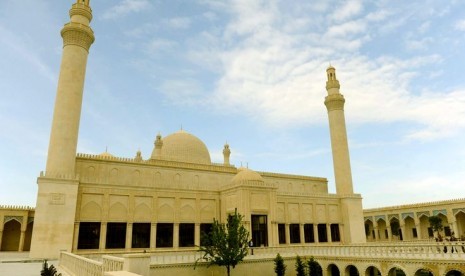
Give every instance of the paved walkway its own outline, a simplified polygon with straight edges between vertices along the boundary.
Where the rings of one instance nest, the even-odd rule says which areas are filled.
[[[40,276],[40,271],[42,270],[42,266],[43,260],[29,258],[29,252],[3,252],[3,250],[0,254],[0,275],[11,276]],[[58,260],[47,261],[49,265],[53,264],[56,268],[58,264]]]

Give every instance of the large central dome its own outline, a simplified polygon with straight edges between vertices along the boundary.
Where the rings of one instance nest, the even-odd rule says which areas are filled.
[[[181,130],[177,132],[167,136],[162,139],[163,145],[162,143],[160,159],[191,163],[211,164],[211,160],[209,152],[206,146],[200,139],[193,135],[185,131]]]

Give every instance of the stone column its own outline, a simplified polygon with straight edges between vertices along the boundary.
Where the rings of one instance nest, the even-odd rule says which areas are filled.
[[[76,251],[77,249],[79,237],[79,226],[80,226],[79,222],[75,222],[74,229],[74,236],[73,247],[73,251]]]
[[[21,230],[20,237],[19,245],[18,250],[18,251],[22,252],[24,248],[25,232],[26,231]]]
[[[415,226],[417,234],[417,238],[418,240],[422,239],[422,235],[421,224],[419,220],[415,221]]]
[[[285,224],[285,228],[286,244],[289,245],[290,243],[290,224],[288,223]]]
[[[200,231],[201,231],[200,227],[200,223],[195,223],[195,235],[194,244],[200,246],[201,235]]]
[[[401,235],[399,235],[399,240],[402,235],[402,239],[403,241],[407,240],[406,229],[404,221],[402,224],[400,224]]]
[[[157,224],[155,223],[151,223],[151,233],[150,246],[151,250],[154,250],[156,247],[156,238]]]
[[[132,237],[133,223],[127,223],[126,235],[125,248],[127,250],[128,250],[132,248]]]
[[[173,247],[174,249],[178,249],[179,247],[179,223],[174,223],[173,232]]]
[[[342,234],[344,229],[343,230],[343,225],[341,224],[339,224],[339,230],[340,240],[341,244],[344,244],[344,235]]]
[[[101,251],[105,250],[106,244],[106,240],[107,226],[107,222],[102,222],[101,225],[100,237],[99,246],[100,251]]]
[[[455,239],[456,238],[460,237],[458,230],[456,218],[455,220],[455,216],[454,219],[450,220],[450,223],[452,227],[452,231],[454,232]]]
[[[314,237],[315,243],[319,243],[319,238],[320,240],[318,230],[318,224],[314,223],[313,225],[314,231]]]
[[[392,241],[392,233],[390,223],[386,223],[386,227],[388,235],[388,240],[391,241]]]
[[[374,235],[373,239],[376,241],[379,240],[379,231],[378,227],[374,227],[373,229]]]
[[[327,238],[328,242],[332,242],[331,229],[331,228],[329,223],[326,224],[327,234]]]
[[[304,224],[300,224],[300,241],[301,239],[300,243],[302,244],[305,244],[305,237],[304,228]]]
[[[1,250],[3,235],[3,231],[4,230],[0,229],[0,248]]]

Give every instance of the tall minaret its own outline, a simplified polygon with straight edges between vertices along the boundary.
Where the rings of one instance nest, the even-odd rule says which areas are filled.
[[[52,176],[56,174],[67,175],[73,176],[74,172],[77,143],[81,111],[85,73],[89,48],[94,41],[94,35],[92,30],[89,26],[92,16],[92,11],[89,5],[89,0],[79,0],[72,7],[69,13],[71,19],[69,23],[65,25],[61,31],[63,42],[63,50],[55,104],[46,170],[46,174]]]
[[[326,87],[328,94],[325,99],[325,103],[328,112],[332,150],[336,189],[337,194],[340,198],[340,206],[341,222],[340,227],[342,234],[342,242],[349,244],[366,242],[363,215],[362,199],[360,194],[354,194],[353,188],[350,161],[344,112],[344,106],[345,100],[343,96],[339,91],[340,85],[336,77],[335,67],[330,66],[327,70],[327,78]]]
[[[325,104],[327,108],[328,112],[330,130],[333,161],[337,194],[342,195],[348,195],[353,194],[353,188],[351,170],[347,136],[344,112],[344,106],[345,100],[342,94],[339,93],[340,85],[336,77],[335,68],[331,66],[327,70],[327,78],[326,87],[328,94],[325,99]]]
[[[77,0],[69,11],[70,22],[66,24],[60,32],[63,39],[63,50],[54,111],[46,169],[46,172],[38,178],[38,192],[34,222],[34,227],[31,246],[30,257],[35,258],[58,258],[60,250],[72,251],[73,245],[73,238],[79,181],[75,174],[75,168],[76,152],[86,67],[89,49],[94,40],[94,34],[89,25],[92,18],[92,11],[89,4],[89,0]]]

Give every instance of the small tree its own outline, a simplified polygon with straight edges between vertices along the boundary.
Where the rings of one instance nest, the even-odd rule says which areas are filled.
[[[284,276],[285,274],[286,268],[286,264],[285,266],[284,261],[279,252],[274,260],[275,267],[274,265],[274,270],[277,276]]]
[[[205,254],[196,261],[196,265],[200,260],[204,260],[210,264],[208,266],[214,265],[225,266],[227,270],[227,275],[229,276],[231,267],[234,269],[237,264],[248,254],[248,246],[249,233],[242,224],[243,215],[238,214],[236,209],[235,214],[228,216],[228,221],[226,225],[221,223],[215,219],[212,228],[211,232],[203,236],[205,243],[205,245],[200,246],[199,250]]]
[[[437,235],[438,241],[442,241],[442,237],[439,232],[443,230],[442,220],[439,216],[435,215],[436,216],[430,216],[429,219],[430,226],[434,232],[437,232]]]
[[[308,260],[307,264],[309,272],[309,276],[322,276],[322,269],[318,262],[316,261],[315,261],[314,257],[311,257],[310,260]]]
[[[297,276],[306,276],[305,269],[305,265],[300,256],[298,255],[297,254],[295,266],[296,270]]]
[[[43,268],[40,275],[43,276],[59,276],[63,275],[61,273],[57,273],[56,268],[52,265],[48,266],[47,260],[44,260],[43,267]]]

